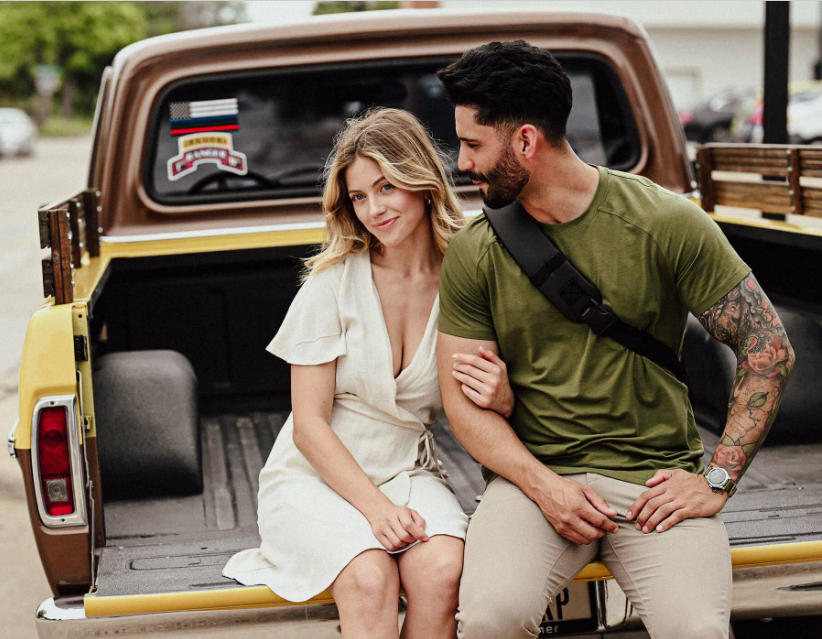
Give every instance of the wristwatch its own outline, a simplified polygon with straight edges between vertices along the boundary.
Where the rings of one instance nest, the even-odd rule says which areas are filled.
[[[708,466],[703,476],[704,476],[709,486],[713,492],[718,493],[721,489],[728,493],[729,498],[733,496],[737,489],[737,484],[730,476],[727,470],[720,467]]]

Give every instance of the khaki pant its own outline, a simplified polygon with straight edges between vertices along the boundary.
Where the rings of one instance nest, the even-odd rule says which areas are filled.
[[[468,528],[457,618],[459,639],[508,639],[538,637],[540,624],[550,598],[568,584],[583,567],[597,557],[606,565],[643,620],[652,639],[728,638],[732,585],[732,570],[727,532],[720,517],[686,519],[663,533],[643,533],[623,516],[646,487],[590,473],[565,476],[590,486],[616,510],[619,531],[588,545],[576,545],[561,537],[544,517],[538,506],[513,484],[499,477],[489,485]]]

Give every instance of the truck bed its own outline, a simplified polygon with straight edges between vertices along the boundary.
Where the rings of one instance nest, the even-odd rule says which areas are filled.
[[[133,501],[113,501],[105,504],[107,546],[101,550],[97,596],[189,591],[204,588],[232,587],[238,584],[221,576],[221,569],[236,551],[259,546],[260,539],[257,526],[257,495],[259,474],[288,413],[276,412],[254,412],[246,414],[227,414],[204,417],[201,422],[204,482],[204,490],[201,495]],[[449,480],[466,512],[473,513],[484,485],[478,464],[467,455],[451,433],[442,413],[434,425],[437,455],[449,473]]]
[[[229,557],[238,551],[260,545],[256,518],[258,475],[288,413],[279,412],[207,415],[201,419],[205,491],[192,497],[107,502],[104,509],[108,545],[100,550],[97,596],[182,592],[238,586],[235,581],[222,577],[221,572]],[[722,511],[733,547],[816,540],[822,540],[822,485],[819,470],[822,466],[822,443],[765,447],[746,474],[737,494]],[[449,479],[466,513],[473,513],[483,488],[479,466],[454,438],[442,413],[433,426],[438,456],[449,473]],[[719,438],[701,427],[707,462]]]

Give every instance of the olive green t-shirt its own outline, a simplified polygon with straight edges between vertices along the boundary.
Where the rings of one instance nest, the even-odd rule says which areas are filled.
[[[557,474],[592,472],[641,485],[660,468],[701,472],[703,451],[685,386],[669,372],[609,338],[596,335],[587,325],[569,321],[534,287],[498,239],[483,213],[457,234],[446,252],[441,272],[439,331],[462,338],[497,341],[517,400],[510,424],[530,452]],[[590,206],[580,217],[563,224],[539,224],[567,257],[601,292],[604,304],[624,322],[647,332],[680,354],[688,312],[699,315],[723,297],[750,272],[714,222],[699,206],[641,177],[600,167],[599,185]],[[487,482],[496,475],[483,468]]]

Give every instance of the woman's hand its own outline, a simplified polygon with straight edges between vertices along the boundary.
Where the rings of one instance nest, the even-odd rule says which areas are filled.
[[[476,404],[482,408],[491,410],[506,418],[510,417],[514,408],[515,398],[508,379],[506,364],[494,353],[480,346],[478,352],[480,356],[458,353],[453,355],[454,361],[452,374],[456,380],[460,382],[463,393]]]
[[[373,534],[387,550],[392,551],[398,550],[418,540],[425,541],[429,539],[425,532],[425,521],[415,510],[401,506],[397,506],[387,500],[367,514],[367,518],[372,527]]]

